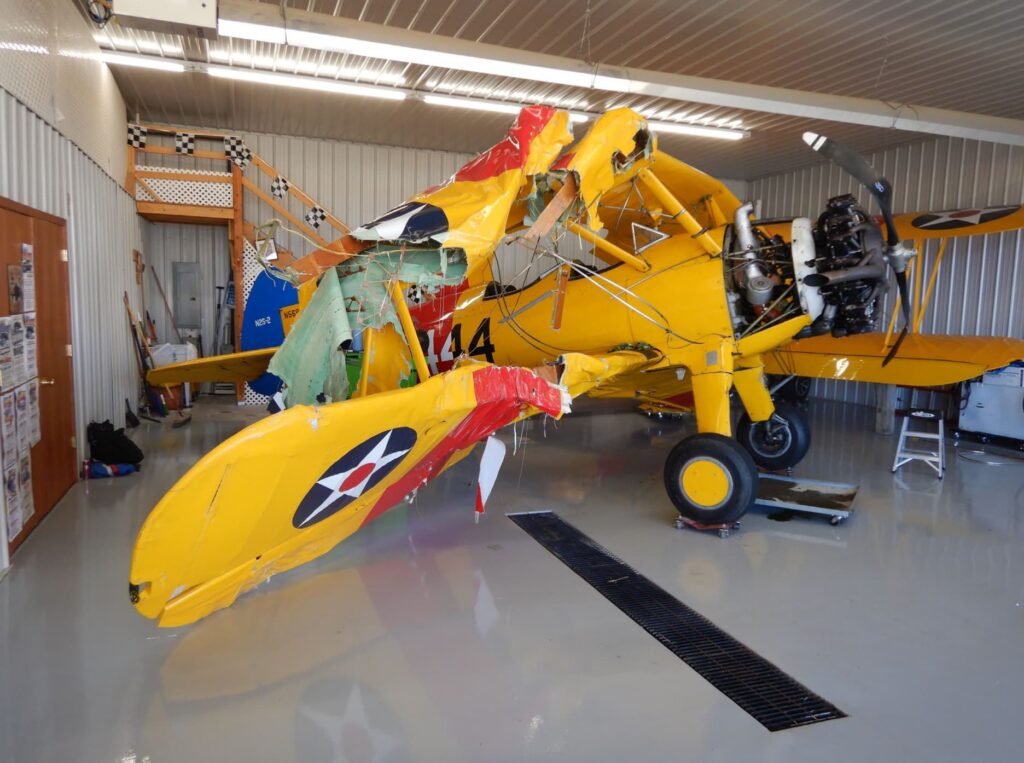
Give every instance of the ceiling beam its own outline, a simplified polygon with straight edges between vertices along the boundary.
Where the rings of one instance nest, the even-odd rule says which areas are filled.
[[[602,64],[591,65],[577,59],[521,50],[245,0],[220,0],[221,35],[281,42],[294,46],[341,52],[372,58],[593,89],[608,92],[637,95],[799,117],[1024,146],[1024,121],[913,104],[891,104],[885,101],[750,84]]]

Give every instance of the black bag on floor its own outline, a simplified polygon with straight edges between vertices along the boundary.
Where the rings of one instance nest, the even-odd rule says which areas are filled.
[[[92,422],[88,425],[87,430],[91,458],[106,464],[130,464],[138,467],[144,457],[142,450],[126,435],[124,428],[115,430],[111,422],[108,420],[102,423]]]

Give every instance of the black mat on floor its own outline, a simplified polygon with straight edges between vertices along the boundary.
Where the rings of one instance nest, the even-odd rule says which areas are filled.
[[[551,512],[512,514],[508,517],[661,643],[771,732],[844,717],[845,713],[811,691],[620,560],[590,538]]]

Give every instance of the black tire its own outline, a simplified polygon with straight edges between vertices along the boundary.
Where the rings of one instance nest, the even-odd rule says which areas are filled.
[[[756,465],[748,452],[735,439],[712,433],[701,433],[685,438],[674,447],[665,462],[664,481],[669,498],[683,517],[706,524],[726,524],[734,522],[746,513],[756,498],[758,478]],[[720,500],[702,500],[687,489],[684,477],[695,465],[698,469],[719,468],[726,479],[727,486]]]
[[[810,429],[806,417],[795,405],[782,401],[775,401],[775,414],[770,421],[762,422],[752,422],[748,414],[743,414],[736,428],[736,438],[750,454],[757,465],[767,470],[774,471],[794,467],[804,458],[810,447],[811,439]]]
[[[796,402],[804,402],[809,398],[811,390],[812,380],[807,377],[795,377],[791,383],[793,387],[794,398]]]

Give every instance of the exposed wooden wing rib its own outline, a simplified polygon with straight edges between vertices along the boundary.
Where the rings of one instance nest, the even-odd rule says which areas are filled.
[[[253,380],[266,372],[271,357],[276,352],[277,347],[260,349],[231,354],[215,356],[163,366],[149,371],[146,375],[147,383],[153,386],[164,386],[184,383],[221,382],[240,382]]]
[[[882,363],[890,348],[882,333],[870,333],[835,339],[828,335],[792,342],[765,356],[765,366],[768,373],[923,387],[957,383],[1024,358],[1024,340],[1013,338],[908,334],[895,359],[883,368]]]

